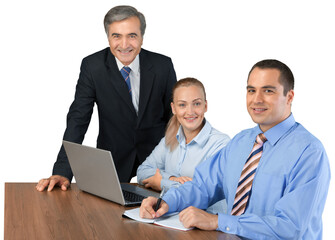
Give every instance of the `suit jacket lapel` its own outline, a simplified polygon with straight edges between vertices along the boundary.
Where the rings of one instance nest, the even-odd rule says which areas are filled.
[[[139,125],[145,111],[151,93],[154,80],[155,74],[151,71],[152,65],[149,61],[146,56],[146,52],[142,49],[140,53],[140,92],[139,101],[138,120],[137,125]]]
[[[114,56],[110,51],[108,48],[107,60],[106,58],[106,64],[109,69],[110,73],[109,77],[113,85],[117,91],[116,91],[119,95],[121,99],[122,99],[135,115],[136,115],[136,111],[135,110],[131,99],[127,88],[123,78],[117,66],[116,61]]]

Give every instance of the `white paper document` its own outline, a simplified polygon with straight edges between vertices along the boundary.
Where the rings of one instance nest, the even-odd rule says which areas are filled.
[[[150,223],[166,227],[184,231],[190,230],[193,228],[185,228],[179,219],[179,213],[174,213],[166,215],[161,216],[160,218],[152,219],[147,219],[141,218],[139,214],[140,210],[140,208],[133,208],[135,209],[128,210],[123,213],[123,215],[137,221],[145,223]]]

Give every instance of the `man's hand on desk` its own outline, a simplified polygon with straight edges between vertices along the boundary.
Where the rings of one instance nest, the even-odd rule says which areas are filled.
[[[140,217],[150,219],[159,217],[163,215],[168,211],[169,207],[164,201],[161,201],[161,203],[160,207],[157,211],[156,213],[154,210],[154,206],[156,206],[158,199],[154,197],[148,197],[142,201],[140,208]]]
[[[203,230],[216,230],[218,227],[218,215],[214,215],[206,212],[207,211],[205,211],[192,206],[187,208],[180,212],[179,216],[180,220],[186,228],[196,227]]]
[[[46,179],[41,179],[37,185],[36,184],[36,189],[39,191],[44,191],[44,190],[48,185],[48,187],[47,191],[51,191],[55,186],[59,186],[63,191],[66,191],[70,185],[70,180],[69,182],[68,178],[58,175],[54,175]]]

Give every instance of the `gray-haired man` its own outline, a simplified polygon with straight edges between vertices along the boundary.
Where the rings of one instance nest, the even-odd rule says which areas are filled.
[[[170,58],[156,53],[150,52],[141,48],[146,25],[144,15],[131,6],[117,6],[108,11],[104,20],[104,24],[110,46],[83,59],[79,78],[76,88],[75,98],[69,110],[67,117],[67,125],[63,139],[71,142],[82,143],[91,119],[94,104],[97,105],[99,120],[99,134],[97,140],[97,147],[111,151],[113,156],[119,177],[122,182],[129,181],[136,173],[137,168],[146,158],[164,135],[165,128],[171,114],[170,103],[171,90],[176,81],[176,76],[172,62]],[[73,176],[64,148],[62,146],[53,169],[53,175],[46,179],[41,179],[35,188],[42,192],[48,185],[48,191],[52,190],[55,185],[60,186],[62,190],[66,190],[69,186]],[[128,73],[125,77],[121,74]]]

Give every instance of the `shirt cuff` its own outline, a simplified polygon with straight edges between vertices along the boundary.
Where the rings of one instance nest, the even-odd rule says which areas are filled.
[[[237,232],[238,220],[238,216],[234,216],[226,214],[219,213],[218,216],[218,226],[217,230],[227,233],[232,234],[236,234]]]
[[[168,204],[169,208],[168,213],[175,212],[177,211],[177,205],[178,205],[173,194],[170,194],[170,191],[162,197],[162,201],[163,200]],[[171,189],[174,190],[176,189]]]
[[[162,176],[162,179],[164,179],[168,180],[172,175],[165,172],[166,171],[162,171],[160,172]]]
[[[179,187],[181,184],[179,182],[173,181],[166,179],[162,179],[161,182],[161,188],[162,190],[164,186],[165,190],[166,191],[172,187]]]

